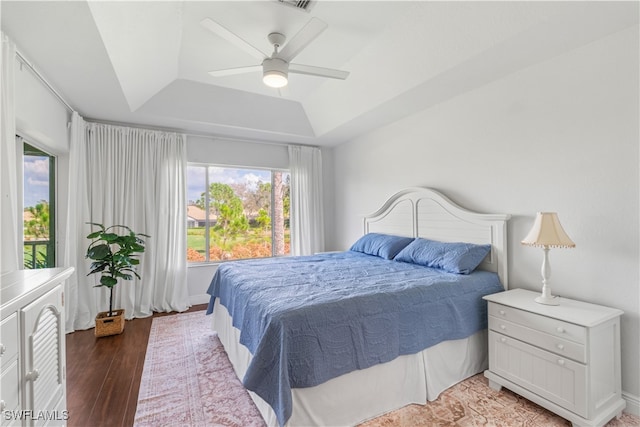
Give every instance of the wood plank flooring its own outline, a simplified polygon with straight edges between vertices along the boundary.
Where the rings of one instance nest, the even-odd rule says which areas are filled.
[[[127,321],[123,334],[109,337],[95,338],[93,329],[66,334],[66,352],[67,408],[69,412],[68,427],[133,426],[142,372],[152,320],[155,317],[175,314],[177,313],[157,313],[151,317]],[[207,305],[195,305],[187,311],[204,310]]]

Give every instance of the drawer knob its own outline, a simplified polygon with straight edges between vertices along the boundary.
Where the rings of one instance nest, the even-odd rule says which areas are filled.
[[[499,340],[503,343],[505,343],[507,341],[506,338],[503,337]]]
[[[556,347],[560,350],[564,350],[564,345],[562,344],[557,344],[557,346]]]
[[[5,354],[6,350],[6,348],[4,344],[0,344],[0,356],[3,356]]]
[[[499,310],[499,314],[503,316],[507,313],[503,310]]]
[[[563,359],[559,359],[558,362],[559,365],[564,366],[565,362]]]
[[[505,330],[506,330],[506,326],[502,324],[501,326],[500,324],[500,329]]]
[[[557,327],[556,329],[558,333],[565,333],[565,329],[562,327]]]
[[[25,377],[26,379],[34,382],[38,379],[39,375],[39,371],[36,369],[34,369],[34,370],[27,373]]]

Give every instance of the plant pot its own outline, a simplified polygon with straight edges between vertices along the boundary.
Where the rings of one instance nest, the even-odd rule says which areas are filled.
[[[109,312],[99,312],[96,317],[95,322],[95,337],[101,337],[120,334],[124,331],[125,321],[124,315],[125,311],[124,309],[119,309],[117,310],[113,310],[113,315],[109,317]]]

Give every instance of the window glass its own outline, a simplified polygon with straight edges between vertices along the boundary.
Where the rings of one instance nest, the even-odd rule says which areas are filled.
[[[187,258],[189,262],[212,262],[227,260],[279,256],[289,254],[290,233],[289,228],[289,173],[285,171],[236,168],[190,164],[188,168],[187,247]]]
[[[23,224],[24,246],[24,269],[55,267],[55,243],[54,200],[55,196],[54,187],[55,158],[36,148],[24,142],[23,169]]]

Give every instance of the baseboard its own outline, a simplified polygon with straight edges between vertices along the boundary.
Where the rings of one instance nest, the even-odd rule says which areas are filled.
[[[622,397],[626,402],[626,407],[623,411],[636,416],[640,416],[640,397],[632,395],[626,392],[622,392]]]
[[[210,299],[210,295],[206,294],[202,294],[200,295],[190,295],[189,297],[189,301],[190,305],[208,304]]]

